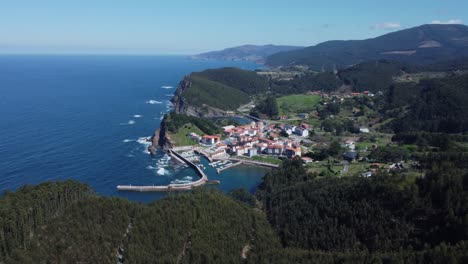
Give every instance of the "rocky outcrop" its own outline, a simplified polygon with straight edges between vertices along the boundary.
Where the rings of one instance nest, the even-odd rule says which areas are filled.
[[[161,123],[160,128],[158,129],[153,137],[153,142],[152,146],[155,147],[160,147],[165,151],[173,147],[173,144],[168,136],[168,132],[167,127],[166,118],[164,118]]]

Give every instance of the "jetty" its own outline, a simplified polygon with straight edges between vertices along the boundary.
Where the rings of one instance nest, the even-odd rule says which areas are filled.
[[[173,184],[157,186],[154,185],[150,186],[145,186],[123,185],[118,185],[117,188],[118,191],[124,191],[147,192],[161,192],[178,191],[182,191],[191,190],[194,188],[202,186],[208,183],[220,183],[216,181],[209,181],[207,175],[203,171],[203,170],[188,159],[183,156],[175,151],[169,148],[168,153],[171,157],[174,157],[178,160],[184,162],[195,170],[200,177],[200,179],[196,181],[188,183],[180,184]]]
[[[228,165],[224,166],[221,167],[216,169],[216,170],[218,174],[223,171],[228,169],[242,164],[244,162],[240,161],[236,163],[232,163]]]

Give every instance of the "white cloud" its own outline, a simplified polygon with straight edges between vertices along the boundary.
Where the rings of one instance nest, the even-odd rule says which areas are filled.
[[[401,24],[398,22],[384,22],[386,23],[382,23],[374,25],[374,28],[377,29],[392,30],[401,28]]]
[[[445,21],[435,20],[430,23],[432,24],[463,24],[463,21],[460,19],[450,19],[452,20]]]

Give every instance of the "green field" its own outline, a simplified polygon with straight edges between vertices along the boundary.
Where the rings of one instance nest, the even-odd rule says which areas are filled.
[[[187,135],[192,132],[196,133],[201,136],[205,134],[196,126],[192,124],[185,124],[185,125],[179,128],[177,132],[178,133],[171,133],[169,136],[172,142],[177,146],[185,146],[194,145],[198,143],[191,139],[187,136]]]
[[[299,113],[303,112],[307,113],[311,111],[315,110],[316,105],[320,102],[321,98],[319,95],[310,95],[300,94],[298,95],[290,95],[281,97],[277,99],[280,115]]]

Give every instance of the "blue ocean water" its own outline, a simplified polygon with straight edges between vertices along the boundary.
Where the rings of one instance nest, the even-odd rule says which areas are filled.
[[[159,126],[161,117],[170,109],[169,101],[179,81],[190,72],[226,66],[234,66],[246,69],[256,69],[258,65],[245,62],[209,61],[192,60],[183,56],[131,56],[1,55],[0,60],[0,191],[13,190],[25,184],[37,184],[46,180],[73,179],[88,183],[98,194],[127,197],[132,200],[147,202],[162,197],[157,193],[128,193],[115,191],[118,184],[149,185],[167,184],[179,180],[189,180],[197,177],[193,170],[185,167],[171,165],[163,152],[156,157],[149,156],[146,151],[147,143],[139,138],[150,136]],[[237,167],[212,177],[222,182],[219,188],[225,191],[235,188],[242,187],[254,190],[266,170],[254,167]]]

